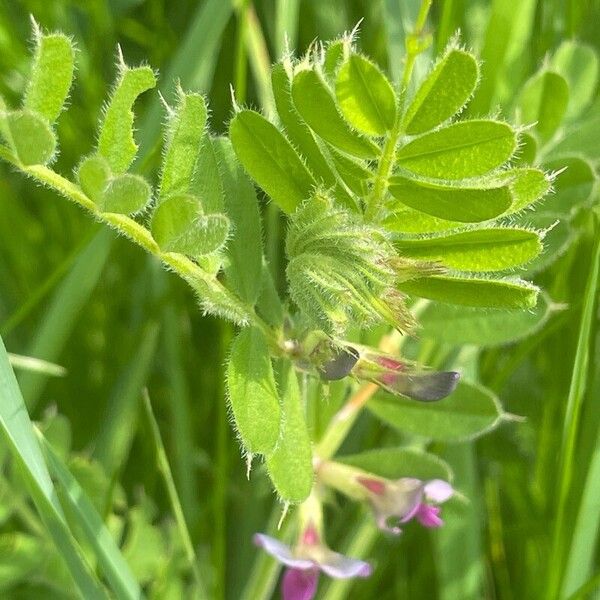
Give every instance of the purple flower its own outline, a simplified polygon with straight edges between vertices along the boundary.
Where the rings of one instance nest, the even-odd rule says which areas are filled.
[[[341,579],[357,577],[368,577],[372,571],[370,564],[363,561],[347,557],[328,548],[321,540],[316,528],[310,522],[302,535],[299,544],[293,549],[289,546],[274,538],[263,534],[255,534],[253,542],[288,568],[284,575],[282,585],[283,600],[311,600],[316,593],[319,573],[321,571],[331,577]]]
[[[437,479],[427,481],[411,478],[403,478],[393,481],[375,477],[359,476],[355,479],[366,490],[367,498],[374,512],[378,526],[382,529],[397,535],[402,531],[398,524],[390,524],[391,519],[398,523],[405,523],[415,518],[424,526],[430,528],[439,527],[444,524],[440,516],[440,508],[436,505],[445,502],[455,493],[449,482]]]

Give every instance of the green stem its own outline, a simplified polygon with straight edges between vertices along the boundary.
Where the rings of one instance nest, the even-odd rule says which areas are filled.
[[[376,220],[387,191],[388,181],[393,169],[397,145],[404,132],[402,127],[403,119],[404,105],[416,58],[427,46],[421,39],[432,0],[422,0],[420,8],[413,31],[406,39],[406,60],[403,73],[399,103],[398,101],[396,120],[392,129],[387,137],[375,176],[373,188],[369,196],[365,213],[365,219],[371,221]]]
[[[584,296],[584,301],[572,377],[565,414],[559,473],[557,517],[555,524],[552,547],[548,568],[548,584],[546,597],[551,600],[559,597],[563,573],[562,561],[568,546],[567,531],[568,503],[575,466],[575,456],[581,411],[585,394],[590,358],[590,345],[594,315],[594,309],[597,297],[600,266],[600,227],[598,218],[594,215],[594,243],[592,253],[592,259]]]
[[[204,598],[208,597],[201,576],[192,542],[185,520],[182,508],[175,485],[170,467],[157,423],[153,413],[148,393],[145,389],[143,394],[144,402],[144,406],[151,429],[152,436],[155,448],[158,467],[164,481],[171,506],[184,549],[194,577],[199,597]]]
[[[279,348],[279,340],[276,334],[263,319],[259,317],[251,306],[246,305],[214,276],[206,272],[197,264],[182,254],[163,252],[146,228],[128,216],[114,213],[102,213],[77,185],[43,165],[24,166],[7,147],[0,145],[0,157],[37,181],[51,188],[88,211],[99,221],[108,225],[156,257],[164,264],[192,285],[205,286],[211,293],[224,299],[250,324],[259,328],[268,340],[274,352]]]

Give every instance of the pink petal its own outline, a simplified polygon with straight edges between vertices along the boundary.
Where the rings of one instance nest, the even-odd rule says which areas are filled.
[[[254,543],[283,564],[294,569],[308,570],[314,567],[315,563],[312,560],[295,558],[289,546],[272,537],[262,534],[255,534],[253,538]]]
[[[307,570],[291,569],[287,569],[284,575],[282,583],[282,592],[283,600],[312,600],[316,594],[318,581],[318,577],[319,573],[317,568]]]
[[[385,493],[386,487],[385,482],[379,480],[366,477],[357,477],[357,482],[366,488],[367,490],[376,495],[381,496]]]
[[[425,497],[433,502],[442,503],[448,500],[455,493],[452,487],[448,482],[437,479],[426,482],[424,489]]]
[[[428,528],[434,528],[442,526],[444,522],[439,516],[440,510],[442,510],[438,507],[425,504],[421,504],[417,513],[416,517],[422,525]]]

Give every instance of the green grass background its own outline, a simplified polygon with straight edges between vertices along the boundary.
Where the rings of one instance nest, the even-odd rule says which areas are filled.
[[[258,470],[248,483],[224,402],[224,363],[234,328],[201,314],[188,287],[140,250],[93,223],[78,209],[1,165],[0,170],[0,333],[9,351],[58,363],[69,371],[66,377],[19,371],[19,384],[31,414],[104,516],[134,574],[151,598],[185,598],[197,595],[157,455],[157,439],[140,391],[147,386],[197,561],[197,570],[211,598],[271,598],[272,566],[251,544],[252,533],[272,527],[278,515],[266,476]],[[556,302],[567,305],[540,332],[522,342],[479,353],[477,377],[500,396],[507,411],[527,418],[523,422],[507,424],[477,442],[433,447],[453,466],[459,488],[471,501],[447,509],[445,529],[432,533],[412,527],[398,540],[375,535],[363,511],[346,503],[329,511],[329,545],[371,558],[377,568],[370,580],[322,585],[319,598],[530,599],[559,596],[546,590],[552,572],[570,568],[578,598],[592,598],[598,582],[597,533],[600,516],[600,362],[598,355],[597,281],[593,279],[595,229],[583,214],[575,243],[537,279]],[[160,71],[160,87],[168,99],[175,80],[209,95],[212,130],[223,133],[232,110],[229,84],[233,82],[238,102],[269,108],[264,69],[285,50],[284,32],[290,47],[302,53],[315,38],[330,39],[352,28],[362,18],[359,46],[398,79],[405,35],[419,8],[415,0],[259,0],[252,2],[170,0],[1,0],[0,5],[0,94],[14,106],[26,83],[31,45],[30,13],[47,30],[59,29],[73,36],[79,50],[77,79],[68,110],[59,121],[61,152],[56,169],[67,174],[92,147],[98,117],[115,72],[115,50],[118,42],[129,65],[146,62]],[[518,88],[562,40],[575,38],[600,49],[600,3],[596,0],[434,0],[428,27],[433,35],[433,51],[440,51],[458,28],[466,45],[484,54],[484,85],[472,112],[483,115],[498,105],[508,110]],[[8,598],[69,598],[75,593],[70,579],[29,500],[21,473],[0,443],[0,596]],[[150,174],[160,161],[160,128],[163,118],[157,94],[146,94],[138,103],[139,172]],[[345,449],[351,451],[398,439],[369,416],[363,415]],[[559,497],[566,441],[573,434],[573,457],[567,464],[568,494],[562,506]],[[566,408],[569,397],[581,411],[573,416]],[[278,231],[271,214],[268,228]],[[83,554],[94,554],[84,543]]]

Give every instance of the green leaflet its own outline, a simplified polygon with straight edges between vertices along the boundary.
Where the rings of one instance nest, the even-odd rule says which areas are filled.
[[[369,135],[381,136],[393,128],[396,118],[396,99],[393,88],[387,78],[376,65],[366,58],[357,54],[351,54],[342,64],[337,73],[335,88],[337,103],[342,113],[348,122],[359,131]]]
[[[5,114],[5,118],[11,138],[7,140],[14,150],[22,165],[46,164],[54,157],[57,143],[55,134],[46,120],[35,112],[23,111],[13,111]]]
[[[473,120],[459,122],[417,138],[401,148],[397,153],[397,163],[402,168],[425,177],[456,180],[483,175],[499,167],[511,158],[517,147],[517,137],[515,131],[506,123],[489,120]]]
[[[262,261],[263,257],[262,232],[258,203],[254,187],[237,161],[230,142],[225,138],[220,138],[211,142],[218,164],[224,194],[225,212],[231,221],[233,235],[227,246],[227,263],[225,267],[225,273],[228,283],[242,300],[252,305],[256,302],[261,288]]]
[[[219,143],[209,136],[211,135],[206,135],[202,138],[202,142],[197,157],[196,165],[189,186],[189,192],[197,196],[200,200],[204,212],[208,214],[225,212],[225,203],[223,185],[221,179],[215,145]]]
[[[437,301],[466,306],[513,309],[526,309],[535,307],[538,293],[538,288],[524,281],[514,281],[470,278],[466,279],[447,276],[434,276],[403,282],[397,286],[400,290],[410,294]]]
[[[235,115],[230,124],[230,136],[233,147],[238,158],[248,173],[285,213],[291,213],[304,200],[308,198],[315,182],[312,176],[288,140],[280,133],[278,129],[260,114],[250,110],[242,110]]]
[[[177,106],[173,114],[169,116],[168,125],[166,129],[166,150],[164,155],[159,196],[159,202],[163,201],[166,197],[174,193],[184,193],[189,191],[188,186],[193,174],[205,129],[207,117],[207,108],[204,98],[198,94],[187,94],[180,92]]]
[[[107,106],[101,126],[98,142],[98,153],[106,158],[113,172],[118,174],[126,171],[134,160],[137,152],[137,147],[133,135],[133,126],[134,116],[132,107],[137,97],[145,91],[153,88],[156,84],[155,75],[151,68],[147,66],[132,68],[121,65],[121,71],[114,90]]]
[[[598,80],[599,65],[597,56],[593,48],[587,45],[571,40],[563,42],[557,50],[551,60],[551,66],[567,80],[569,88],[569,102],[566,115],[568,119],[573,119],[581,114],[593,99]]]
[[[286,362],[283,373],[281,386],[282,406],[282,422],[280,438],[274,451],[266,456],[265,461],[269,475],[278,494],[283,501],[294,503],[301,502],[307,498],[310,493],[313,482],[313,472],[311,443],[301,402],[301,397],[296,374],[291,363]]]
[[[491,430],[501,422],[503,414],[499,401],[492,391],[479,385],[461,381],[455,391],[448,397],[434,403],[421,403],[380,392],[366,404],[367,408],[381,420],[401,431],[435,440],[453,442],[473,439]]]
[[[518,155],[514,159],[515,164],[522,165],[529,165],[534,163],[537,155],[538,145],[535,137],[527,132],[521,132],[519,137],[520,145]]]
[[[404,121],[404,128],[407,134],[412,135],[423,133],[432,129],[453,116],[463,108],[475,89],[479,78],[479,66],[474,56],[468,52],[457,48],[451,48],[449,52],[444,56],[427,77],[417,92],[407,111]]]
[[[424,480],[435,479],[441,479],[451,482],[453,478],[452,470],[448,464],[435,455],[425,452],[398,447],[391,447],[364,451],[358,454],[335,457],[338,462],[356,467],[379,476],[394,480],[404,477],[410,477]]]
[[[395,246],[401,255],[425,260],[438,261],[445,266],[458,270],[478,272],[498,271],[511,268],[528,262],[537,256],[543,249],[538,232],[519,228],[509,227],[479,229],[441,236],[411,240],[400,240],[395,242]]]
[[[484,347],[494,346],[511,343],[534,334],[544,326],[552,313],[552,303],[545,293],[539,295],[537,304],[533,309],[518,311],[495,310],[460,306],[431,302],[419,317],[420,328],[419,333],[421,337],[453,345],[472,344]]]
[[[393,199],[388,205],[389,215],[384,219],[383,224],[386,229],[393,232],[408,234],[431,233],[441,231],[445,231],[464,227],[463,223],[441,219],[413,209]]]
[[[292,83],[292,98],[297,110],[303,119],[318,136],[335,147],[351,155],[361,158],[373,158],[378,155],[379,149],[374,143],[354,132],[338,111],[333,95],[320,75],[315,70],[303,70],[296,74]]]
[[[116,176],[110,179],[99,196],[96,203],[102,212],[126,214],[130,214],[138,212],[144,208],[150,199],[151,193],[151,188],[144,178],[138,175],[127,173]]]
[[[223,214],[203,215],[200,199],[190,194],[175,194],[163,200],[154,213],[152,220],[152,234],[163,251],[178,252],[193,257],[203,256],[219,250],[224,246],[228,236],[230,227],[229,219]]]
[[[24,99],[23,108],[37,113],[52,123],[56,120],[62,110],[72,82],[74,69],[74,48],[69,38],[63,34],[57,33],[42,36],[38,30],[36,37],[36,48],[31,75]]]
[[[517,105],[517,109],[522,122],[526,124],[535,124],[535,130],[543,140],[550,139],[560,125],[566,112],[569,99],[569,87],[567,82],[562,76],[555,72],[543,69],[527,81],[522,90]]]
[[[504,214],[511,214],[520,211],[529,206],[547,194],[551,187],[551,180],[544,172],[539,169],[531,167],[523,167],[509,170],[504,173],[499,177],[499,181],[508,183],[513,200],[509,210]]]
[[[510,207],[512,200],[510,192],[507,186],[490,188],[461,188],[454,186],[446,186],[435,183],[412,181],[403,177],[395,176],[390,179],[389,190],[393,196],[407,206],[432,216],[451,221],[472,223],[489,220],[503,213]]]
[[[260,453],[267,454],[273,451],[279,438],[280,426],[280,408],[270,356],[266,340],[261,331],[255,327],[248,327],[241,330],[234,340],[227,368],[227,382],[229,401],[243,448],[250,454]]]
[[[111,175],[110,167],[106,159],[99,155],[91,155],[82,160],[77,169],[77,178],[84,193],[92,200],[97,203]]]
[[[326,158],[317,143],[312,132],[302,120],[293,104],[291,94],[291,81],[284,65],[280,63],[273,66],[271,73],[271,81],[276,108],[282,124],[289,139],[300,152],[305,159],[311,171],[328,186],[333,186],[336,182],[336,178],[329,166]]]

